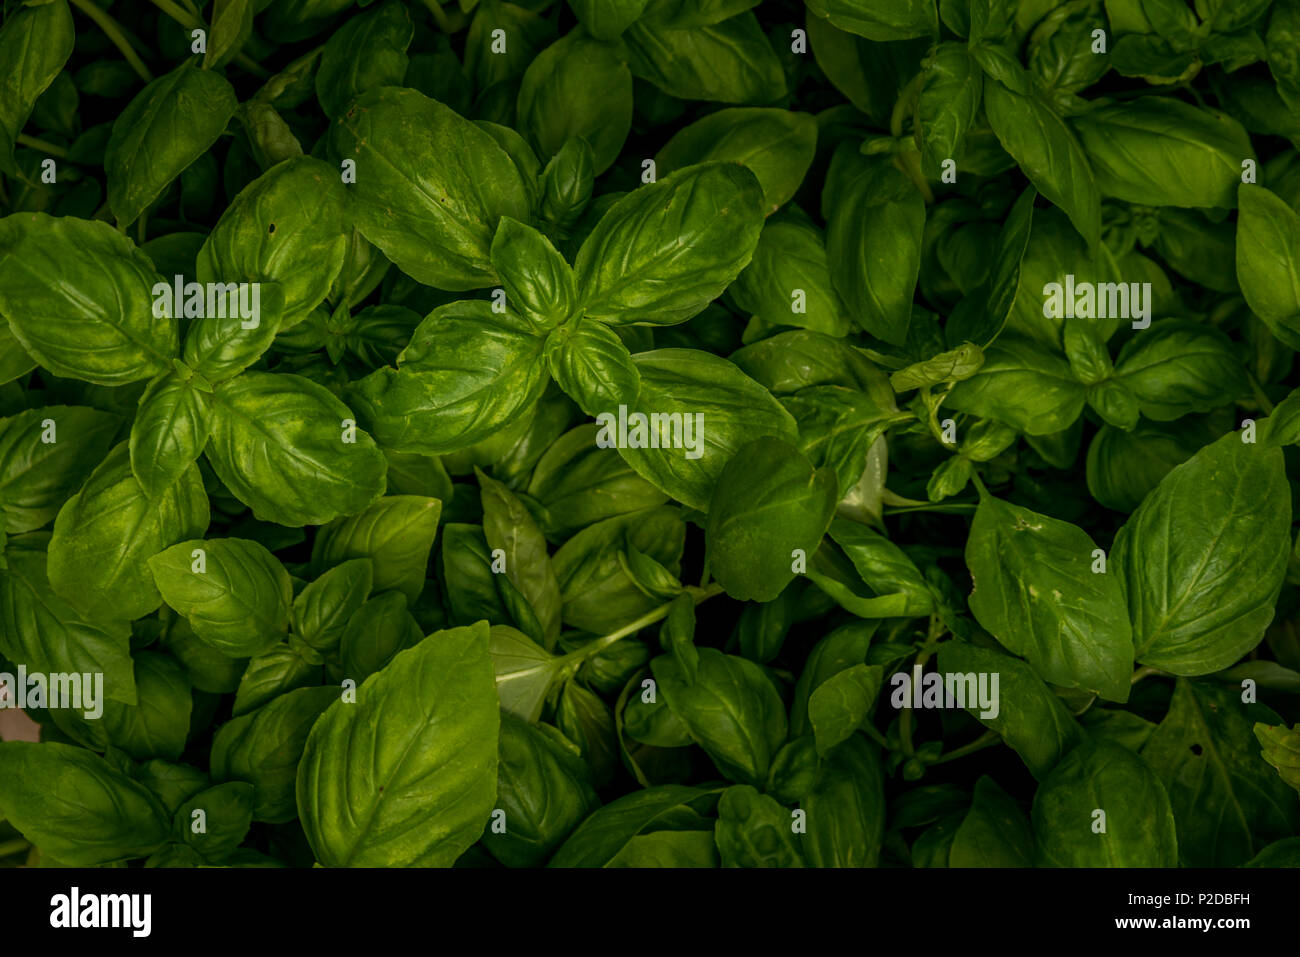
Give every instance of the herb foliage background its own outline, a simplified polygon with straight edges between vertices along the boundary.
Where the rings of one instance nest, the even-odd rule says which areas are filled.
[[[0,671],[102,673],[104,715],[33,708],[43,741],[0,743],[0,858],[10,865],[301,866],[1297,866],[1300,858],[1300,658],[1291,517],[1300,398],[1289,396],[1300,327],[1300,2],[1020,0],[588,0],[462,1],[194,0],[7,2],[0,33]],[[252,331],[230,316],[155,317],[151,288],[179,273],[189,282],[260,282],[263,323]],[[915,668],[999,676],[999,709],[898,709],[892,678]],[[702,450],[599,447],[595,415],[626,412],[702,414]],[[1151,322],[1048,315],[1044,287],[1070,283],[1150,283]]]

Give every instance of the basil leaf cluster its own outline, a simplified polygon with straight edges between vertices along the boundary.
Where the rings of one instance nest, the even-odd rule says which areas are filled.
[[[0,40],[0,865],[56,867],[1300,867],[1300,563],[1292,517],[1300,454],[1300,8],[1294,0],[373,0],[216,0],[215,4],[35,0],[5,5]]]

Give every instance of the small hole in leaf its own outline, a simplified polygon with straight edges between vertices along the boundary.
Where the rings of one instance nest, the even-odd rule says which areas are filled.
[[[1194,755],[1201,756],[1203,749],[1199,744],[1194,744],[1189,747],[1191,751]]]
[[[274,223],[271,223],[268,228],[268,234],[274,234],[276,228]]]

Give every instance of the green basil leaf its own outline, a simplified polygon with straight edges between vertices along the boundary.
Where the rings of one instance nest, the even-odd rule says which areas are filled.
[[[464,301],[437,308],[425,318],[398,359],[398,369],[383,368],[357,383],[348,396],[383,446],[401,451],[441,454],[465,448],[493,434],[511,422],[540,397],[545,384],[544,339],[536,335],[530,324],[508,313],[498,315],[486,301]]]
[[[1286,838],[1272,843],[1242,867],[1264,867],[1271,868],[1300,866],[1300,838]]]
[[[577,681],[565,682],[556,713],[556,723],[565,736],[578,747],[590,771],[592,785],[598,789],[606,786],[613,780],[619,759],[615,738],[615,723],[610,709],[599,696]]]
[[[967,130],[974,124],[981,100],[982,75],[979,67],[964,44],[948,42],[936,45],[922,64],[923,80],[916,104],[914,134],[917,147],[921,150],[927,178],[938,178],[945,160],[954,160],[961,155]]]
[[[534,725],[506,713],[501,716],[500,745],[497,778],[497,808],[503,816],[495,819],[504,825],[502,831],[490,826],[482,837],[485,848],[504,865],[516,867],[539,866],[599,802],[589,782],[587,768],[571,742],[549,725]]]
[[[1168,97],[1143,97],[1121,104],[1100,107],[1074,118],[1072,122],[1095,173],[1097,185],[1104,195],[1144,205],[1190,207],[1232,207],[1241,178],[1243,161],[1256,159],[1249,137],[1238,122],[1225,114],[1213,113]]]
[[[298,808],[304,831],[318,861],[327,866],[448,866],[478,838],[492,811],[497,782],[497,743],[500,720],[488,647],[488,624],[444,631],[399,654],[383,671],[367,679],[356,691],[356,704],[336,701],[312,728],[298,772]]]
[[[161,637],[162,647],[182,664],[191,683],[195,689],[212,694],[222,694],[236,692],[248,663],[248,658],[231,658],[196,637],[186,618],[172,615]]]
[[[1037,97],[1015,92],[991,78],[984,86],[984,100],[990,123],[1003,147],[1015,158],[1038,191],[1064,211],[1090,248],[1097,246],[1100,234],[1100,195],[1089,157],[1071,129],[1052,109]]]
[[[929,37],[902,44],[873,43],[838,29],[827,20],[814,15],[806,18],[806,30],[816,63],[834,86],[859,110],[873,119],[878,126],[887,126],[898,93],[916,71],[917,63],[931,45]]]
[[[679,510],[662,506],[596,522],[572,537],[553,556],[554,567],[561,589],[564,622],[594,634],[608,633],[649,612],[662,603],[642,593],[618,559],[625,541],[675,574],[680,575],[680,563],[686,529]]]
[[[10,741],[0,744],[0,811],[22,834],[55,859],[72,866],[86,867],[149,856],[168,840],[168,822],[160,803],[148,790],[93,753],[64,744]]]
[[[981,342],[986,346],[1001,334],[1013,310],[1021,285],[1021,267],[1030,238],[1031,225],[1034,220],[1034,201],[1039,193],[1031,186],[1027,186],[1015,202],[997,239],[997,253],[986,285],[972,293],[976,305],[984,307],[965,313],[970,321],[962,321],[962,312],[958,310],[949,320],[943,334],[949,345],[958,341]]]
[[[1300,12],[1293,3],[1283,2],[1274,5],[1266,33],[1267,57],[1270,70],[1277,82],[1278,93],[1293,112],[1300,104],[1300,63],[1295,52],[1297,40],[1300,36]]]
[[[1114,369],[1106,344],[1096,327],[1090,320],[1078,316],[1066,319],[1064,326],[1064,347],[1072,372],[1083,385],[1092,386],[1111,377]],[[1130,341],[1130,345],[1139,340],[1144,345],[1150,337],[1142,336]]]
[[[67,0],[53,0],[53,2],[15,8],[6,18],[0,33],[0,62],[9,65],[0,84],[0,133],[7,143],[0,153],[0,169],[11,174],[16,170],[13,159],[13,144],[25,125],[38,99],[64,67],[73,50],[74,26]]]
[[[645,644],[638,642],[621,642],[610,646],[584,661],[580,667],[576,677],[590,685],[597,691],[604,694],[617,694],[650,659],[650,651]],[[583,645],[580,635],[561,642],[563,647],[573,650]]]
[[[196,388],[192,380],[187,380],[172,372],[164,375],[150,383],[140,401],[140,406],[131,429],[129,448],[133,473],[147,496],[156,497],[176,482],[204,451],[211,433],[211,424],[208,395]]]
[[[715,483],[733,454],[754,436],[769,435],[792,443],[797,440],[794,420],[767,391],[724,359],[697,350],[665,349],[635,355],[642,386],[634,407],[609,413],[597,418],[602,428],[596,443],[605,449],[614,444],[625,461],[652,484],[688,506],[707,510]],[[680,433],[671,417],[681,416]]]
[[[484,534],[490,547],[503,553],[506,576],[533,608],[549,645],[553,645],[560,633],[561,613],[561,594],[555,568],[548,553],[545,539],[523,503],[505,485],[478,472],[484,516],[483,520]]]
[[[813,553],[830,524],[838,497],[834,473],[825,469],[816,470],[798,449],[778,439],[760,438],[741,447],[724,468],[713,491],[706,532],[708,570],[731,596],[740,600],[772,601],[795,576],[796,552]]]
[[[111,620],[136,618],[156,610],[162,601],[146,562],[149,558],[177,542],[202,534],[209,524],[209,505],[197,467],[189,465],[173,485],[150,499],[132,473],[127,444],[122,443],[107,455],[78,493],[67,501],[59,512],[49,544],[49,580],[55,591],[89,616]]]
[[[724,654],[716,649],[702,647],[699,651],[699,668],[693,680],[689,679],[673,656],[660,656],[651,661],[652,672],[668,705],[686,726],[693,740],[707,752],[723,775],[734,781],[761,786],[766,780],[772,757],[786,740],[787,728],[785,709],[775,687],[760,667],[743,658]]]
[[[147,85],[116,118],[104,157],[108,188],[108,200],[119,226],[133,224],[181,173],[216,143],[237,111],[238,103],[233,86],[221,75],[198,68],[194,62],[188,61]]]
[[[304,155],[301,144],[291,127],[274,107],[268,103],[253,99],[241,105],[236,115],[248,138],[250,151],[258,165],[264,170],[268,170],[280,163]]]
[[[807,816],[807,832],[803,842],[809,865],[816,867],[873,867],[877,865],[884,833],[886,811],[883,784],[883,774],[877,749],[862,736],[854,735],[834,750],[824,763],[816,784],[800,803]]]
[[[322,524],[339,516],[359,513],[383,494],[386,463],[370,436],[348,426],[353,421],[349,410],[325,388],[297,375],[247,372],[218,386],[212,397],[212,435],[207,454],[215,472],[236,497],[250,507],[257,518],[286,525]]]
[[[763,193],[764,215],[770,215],[794,196],[813,161],[818,133],[816,120],[809,114],[770,108],[728,108],[712,113],[677,132],[655,156],[656,173],[662,177],[689,166],[710,162],[736,162],[749,168],[758,180]]]
[[[287,632],[293,595],[290,577],[277,558],[262,545],[240,538],[184,541],[151,557],[147,563],[166,603],[188,619],[196,637],[231,657],[250,657],[268,652]]]
[[[1161,781],[1141,757],[1119,744],[1105,741],[1085,741],[1068,754],[1040,785],[1033,801],[1032,823],[1038,841],[1037,856],[1039,867],[1176,867],[1178,862],[1178,841],[1169,798]]]
[[[1106,423],[1123,430],[1132,430],[1137,424],[1140,417],[1141,405],[1137,396],[1124,379],[1108,379],[1088,387],[1087,394],[1088,403]]]
[[[210,785],[208,774],[188,764],[180,764],[158,759],[145,761],[135,770],[135,778],[144,785],[160,800],[169,816],[174,814],[181,804]]]
[[[890,375],[890,384],[897,393],[926,386],[938,385],[945,382],[966,380],[978,372],[984,361],[983,351],[977,345],[968,342],[957,348],[940,353],[929,359],[908,366]]]
[[[756,7],[760,0],[651,0],[645,12],[645,20],[677,27],[704,26],[717,23]]]
[[[137,704],[124,704],[109,698],[102,701],[102,715],[88,717],[84,711],[62,708],[51,709],[49,713],[57,728],[70,738],[94,750],[105,750],[111,746],[138,760],[159,756],[178,761],[186,746],[191,720],[193,702],[190,682],[182,665],[173,656],[149,651],[137,651],[134,655],[134,675]]]
[[[353,613],[362,606],[372,590],[374,577],[374,564],[367,558],[357,558],[344,561],[319,575],[317,579],[305,586],[294,599],[292,609],[292,628],[295,634],[317,651],[327,652],[336,648]]]
[[[912,617],[927,615],[934,609],[934,592],[910,558],[890,540],[853,520],[837,517],[830,525],[830,537],[839,550],[824,542],[809,566],[808,576],[844,607],[863,618]],[[863,583],[876,598],[861,595]]]
[[[988,419],[980,419],[968,426],[959,446],[962,455],[975,462],[984,462],[995,458],[1015,442],[1017,434],[1014,429]]]
[[[606,866],[633,868],[714,868],[719,866],[716,847],[712,832],[704,830],[687,831],[659,831],[634,837]]]
[[[1300,219],[1286,202],[1262,186],[1242,184],[1238,194],[1240,209],[1237,227],[1236,266],[1242,293],[1251,309],[1283,343],[1293,347],[1300,344],[1300,277]]]
[[[712,824],[693,807],[710,801],[711,792],[698,788],[670,784],[651,787],[625,795],[597,810],[584,820],[550,860],[548,867],[607,867],[639,837],[663,833],[704,834],[712,844]]]
[[[385,278],[391,265],[378,249],[366,240],[355,227],[345,228],[346,250],[343,265],[326,298],[329,302],[346,304],[349,310],[356,308]],[[381,309],[402,307],[376,306],[368,308]]]
[[[1117,533],[1111,560],[1124,580],[1138,662],[1187,677],[1208,674],[1229,666],[1257,645],[1274,614],[1273,607],[1284,579],[1290,543],[1290,499],[1280,450],[1242,442],[1239,433],[1229,433],[1171,470]]]
[[[1296,757],[1300,750],[1297,746],[1297,732],[1295,728],[1287,730],[1285,725],[1270,726],[1261,722],[1254,725],[1253,731],[1261,746],[1263,759],[1275,768],[1282,781],[1300,793],[1300,760]]]
[[[779,800],[789,802],[802,800],[815,787],[821,763],[810,734],[789,741],[778,753],[774,759],[766,788],[767,792]]]
[[[810,0],[809,9],[810,13],[827,19],[838,28],[874,41],[889,41],[930,35],[937,32],[936,4],[924,0]]]
[[[433,498],[449,503],[454,495],[453,485],[439,457],[417,453],[403,453],[385,449],[384,453],[388,463],[388,494],[417,495]]]
[[[1104,76],[1111,66],[1109,54],[1098,45],[1093,31],[1096,27],[1096,18],[1092,9],[1082,4],[1066,4],[1055,7],[1036,27],[1030,41],[1029,64],[1032,71],[1055,93],[1070,93],[1082,91]]]
[[[1228,32],[1248,25],[1260,18],[1269,5],[1261,0],[1247,0],[1241,3],[1228,3],[1223,0],[1201,0],[1195,4],[1197,13],[1202,19],[1211,22],[1216,31]]]
[[[622,716],[622,733],[632,740],[660,749],[683,748],[693,743],[689,729],[663,699],[657,698],[651,703],[642,696],[634,696],[627,704]],[[689,670],[682,666],[689,680],[695,680]]]
[[[974,470],[972,462],[967,456],[959,454],[944,461],[935,470],[927,482],[926,490],[928,501],[937,502],[962,492],[969,482]]]
[[[969,605],[977,620],[1009,650],[1026,658],[1046,680],[1060,686],[1098,693],[1107,700],[1126,701],[1129,695],[1133,658],[1133,637],[1127,618],[1122,587],[1114,571],[1097,572],[1097,549],[1091,538],[1079,527],[982,494],[966,547],[966,559],[974,584]]]
[[[297,157],[280,163],[254,180],[238,193],[204,243],[197,258],[196,273],[200,283],[277,283],[283,299],[279,322],[265,321],[254,333],[243,324],[215,322],[210,314],[193,324],[185,342],[185,361],[215,382],[244,369],[266,349],[277,329],[293,327],[324,301],[344,263],[347,246],[344,211],[347,193],[325,162],[309,157]]]
[[[809,654],[795,688],[794,698],[790,711],[791,737],[808,735],[812,730],[809,721],[809,699],[816,689],[839,673],[865,663],[871,641],[879,623],[874,621],[857,620],[835,629],[815,644]]]
[[[795,417],[801,438],[800,449],[817,468],[829,468],[835,472],[841,499],[848,497],[864,474],[870,451],[889,426],[910,418],[910,413],[899,413],[889,404],[883,404],[872,394],[835,386],[810,386],[792,395],[780,397],[781,404]]]
[[[747,170],[734,164],[708,163],[683,169],[652,184],[635,190],[613,204],[580,247],[575,263],[578,285],[585,294],[587,317],[620,324],[639,322],[670,326],[695,316],[733,280],[750,261],[762,227],[761,191],[757,179]]]
[[[669,610],[660,629],[660,644],[667,651],[674,656],[689,680],[694,680],[698,672],[699,654],[694,642],[696,620],[694,600],[690,594],[680,591],[671,600]],[[653,561],[646,556],[646,561]]]
[[[492,572],[492,558],[481,526],[456,523],[445,525],[442,534],[442,578],[450,621],[454,624],[473,623],[483,618],[516,624],[537,640],[544,640],[539,629],[530,627],[536,624],[535,614],[530,621],[517,621],[504,603],[502,581],[513,591],[513,585],[503,576]]]
[[[523,316],[544,327],[552,327],[569,316],[575,309],[578,299],[573,270],[544,235],[531,227],[504,215],[500,220],[491,245],[491,258],[507,295],[507,302]]]
[[[570,0],[569,5],[578,19],[590,34],[602,40],[614,40],[641,16],[650,0]]]
[[[1231,341],[1221,331],[1195,323],[1170,321],[1156,324],[1150,329],[1134,336],[1124,347],[1116,361],[1115,376],[1135,394],[1144,416],[1155,421],[1170,421],[1192,412],[1205,412],[1230,403],[1249,390],[1245,369],[1234,352]]]
[[[372,588],[376,593],[394,589],[400,591],[414,604],[425,586],[430,555],[443,505],[437,499],[408,495],[394,495],[382,498],[357,515],[337,519],[319,529],[312,550],[312,567],[319,572],[354,559],[370,559],[373,575]]]
[[[898,346],[906,341],[921,258],[921,246],[926,214],[924,198],[888,158],[874,158],[864,163],[828,216],[827,251],[832,281],[857,323],[870,334]]]
[[[804,867],[803,855],[792,829],[791,814],[772,798],[747,785],[737,785],[726,789],[719,800],[718,821],[714,834],[723,867]]]
[[[64,501],[74,493],[113,447],[121,422],[117,416],[88,407],[52,405],[23,411],[0,421],[0,524],[12,535],[42,527],[55,517]]]
[[[575,226],[591,200],[594,184],[594,161],[590,145],[581,138],[570,138],[548,162],[541,175],[539,208],[543,222],[550,224],[558,235],[564,236]]]
[[[1138,753],[1150,738],[1157,725],[1129,711],[1092,706],[1079,717],[1079,722],[1091,736],[1113,740]]]
[[[497,692],[502,709],[529,722],[537,722],[545,702],[564,677],[568,668],[560,657],[553,654],[516,629],[502,625],[493,625],[490,630],[489,649],[493,662]]]
[[[1099,502],[1109,508],[1126,513],[1133,511],[1170,470],[1188,459],[1196,450],[1184,437],[1150,425],[1141,424],[1131,432],[1105,425],[1094,437],[1087,453],[1086,478],[1090,494]]]
[[[809,720],[813,730],[818,754],[827,757],[843,742],[849,739],[867,717],[875,701],[883,680],[883,666],[858,663],[834,674],[818,685],[809,696],[807,704]]]
[[[322,676],[320,657],[315,655],[304,644],[292,642],[275,645],[271,650],[251,658],[240,680],[231,714],[237,717],[255,710],[288,691],[318,685]],[[313,657],[304,657],[304,651]]]
[[[786,95],[787,87],[780,61],[767,40],[754,14],[746,12],[719,22],[701,26],[675,26],[647,19],[634,22],[622,36],[633,75],[649,82],[670,96],[727,103],[760,104],[770,103]]]
[[[1284,399],[1278,403],[1266,421],[1264,428],[1264,444],[1270,447],[1279,447],[1300,441],[1300,390],[1294,390]]]
[[[402,85],[409,65],[407,53],[414,31],[407,8],[403,4],[390,0],[350,19],[331,35],[325,46],[315,80],[315,89],[322,108],[330,118],[338,117],[355,97],[373,88]]]
[[[513,104],[515,86],[510,82],[522,76],[528,65],[555,36],[556,30],[554,24],[530,8],[521,4],[490,2],[478,6],[465,41],[464,68],[475,89],[494,94]],[[504,44],[494,44],[493,30],[503,30],[508,41]]]
[[[1031,867],[1034,860],[1034,839],[1027,818],[1016,802],[987,775],[982,775],[976,782],[971,808],[954,836],[949,852],[949,867]]]
[[[363,234],[403,271],[419,282],[448,290],[480,289],[495,280],[488,253],[498,218],[504,214],[526,222],[530,205],[522,177],[510,156],[491,135],[442,104],[414,90],[380,86],[362,93],[333,128],[330,139],[331,150],[341,158],[355,160],[358,174],[352,192],[354,221]]]
[[[18,341],[8,323],[0,324],[0,386],[26,375],[37,366],[37,362],[28,355]]]
[[[127,238],[104,223],[35,213],[20,216],[17,239],[9,254],[0,259],[0,314],[7,318],[13,335],[30,356],[54,374],[112,387],[152,377],[168,370],[178,347],[176,320],[154,314],[154,288],[159,279],[151,261]]]
[[[779,334],[744,347],[731,355],[731,359],[741,370],[777,395],[793,393],[810,386],[833,385],[866,392],[881,400],[889,398],[891,391],[887,378],[867,357],[863,351],[842,340],[809,330],[796,330]]]
[[[668,497],[635,472],[616,452],[598,447],[595,440],[600,427],[593,423],[572,429],[556,441],[539,459],[527,488],[527,494],[542,506],[544,512],[537,518],[549,540],[555,542],[563,541],[581,529],[605,519],[666,503]]]
[[[476,466],[491,466],[500,478],[512,485],[520,484],[543,452],[545,445],[559,436],[569,424],[575,413],[573,404],[561,390],[544,385],[541,396],[522,411],[518,417],[491,437],[459,453],[444,457],[447,467],[460,474]]]
[[[1229,867],[1246,863],[1270,841],[1291,835],[1300,821],[1300,800],[1264,761],[1256,756],[1253,729],[1257,724],[1281,721],[1274,712],[1260,704],[1243,704],[1241,690],[1179,678],[1169,710],[1140,752],[1168,790],[1176,824],[1182,866]]]
[[[520,84],[517,108],[521,130],[544,159],[555,155],[571,137],[581,137],[590,145],[593,156],[593,173],[598,175],[610,167],[618,156],[631,127],[633,108],[633,81],[627,64],[621,61],[614,46],[594,39],[580,29],[573,31],[541,52],[529,65]]]
[[[339,698],[338,688],[314,687],[287,691],[252,713],[233,718],[218,729],[213,739],[211,755],[211,772],[214,781],[246,781],[256,788],[252,820],[278,823],[291,821],[296,817],[295,786],[297,771],[309,734],[320,715]]]
[[[1025,338],[1006,333],[985,350],[985,362],[976,376],[957,383],[945,402],[954,409],[1004,423],[1028,435],[1050,435],[1066,428],[1077,419],[1085,403],[1086,389],[1074,376],[1066,360]]]
[[[966,675],[966,684],[982,675],[998,676],[998,692],[996,714],[993,708],[985,709],[977,702],[968,701],[966,710],[1002,737],[1006,744],[1018,753],[1033,776],[1040,781],[1044,780],[1065,754],[1084,739],[1084,731],[1073,718],[1060,697],[1052,692],[1033,668],[1018,659],[994,650],[963,641],[947,641],[940,647],[939,666],[944,673]]]
[[[255,786],[242,782],[228,782],[204,790],[187,800],[176,812],[173,818],[173,835],[195,849],[207,862],[221,862],[230,857],[243,841],[251,824],[255,797]],[[202,811],[204,828],[196,832],[194,824],[196,811]]]
[[[424,634],[415,618],[411,615],[406,598],[401,592],[391,591],[382,593],[370,599],[352,615],[341,637],[339,650],[343,674],[349,679],[359,684],[388,665],[399,652],[416,646],[423,640]]]
[[[211,23],[211,32],[203,61],[203,68],[209,70],[222,66],[238,55],[251,36],[256,4],[254,0],[214,0]]]
[[[0,655],[35,672],[48,673],[103,674],[105,698],[133,706],[138,700],[130,651],[131,628],[121,617],[85,617],[51,588],[47,575],[46,552],[10,541],[4,554],[6,565],[0,572]]]
[[[1231,222],[1212,222],[1203,212],[1170,207],[1160,210],[1158,233],[1153,247],[1170,267],[1186,278],[1220,292],[1235,293],[1239,291],[1235,262],[1235,230]]]
[[[751,262],[740,274],[729,290],[738,306],[770,324],[807,328],[832,336],[844,336],[849,330],[849,314],[832,285],[825,241],[820,231],[810,224],[791,220],[771,219],[764,225]]]
[[[1014,304],[1006,319],[1007,332],[1031,338],[1048,349],[1061,350],[1066,311],[1046,308],[1053,283],[1064,293],[1074,276],[1073,285],[1077,289],[1087,282],[1097,289],[1104,283],[1112,283],[1125,272],[1104,243],[1090,251],[1076,230],[1059,209],[1050,208],[1035,210],[1027,242],[1023,244],[1018,290],[1013,290]],[[1123,322],[1117,311],[1108,317],[1090,319],[1102,341],[1108,341]]]
[[[614,329],[601,322],[585,321],[551,332],[546,345],[548,366],[557,383],[587,414],[594,416],[636,401],[640,387],[640,373],[627,347]]]

